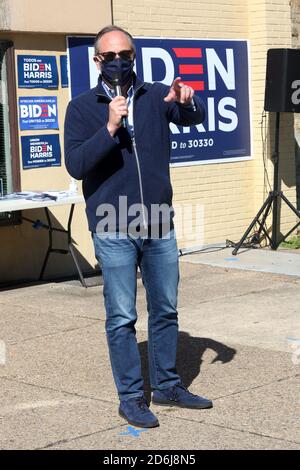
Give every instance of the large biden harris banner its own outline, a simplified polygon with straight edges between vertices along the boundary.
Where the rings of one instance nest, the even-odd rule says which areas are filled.
[[[185,84],[190,85],[204,102],[206,109],[206,120],[197,126],[181,127],[171,123],[170,128],[171,165],[187,165],[247,160],[251,158],[251,134],[249,96],[249,64],[248,43],[244,40],[171,39],[143,38],[135,38],[136,54],[135,70],[139,78],[147,82],[158,81],[170,86],[175,77],[180,76]],[[81,37],[68,37],[70,87],[72,98],[97,84],[98,72],[93,61],[93,38]]]

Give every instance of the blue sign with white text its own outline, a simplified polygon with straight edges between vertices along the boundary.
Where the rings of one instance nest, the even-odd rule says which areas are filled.
[[[251,158],[251,137],[249,95],[249,69],[248,44],[246,40],[171,39],[135,38],[136,54],[136,72],[138,77],[145,82],[161,82],[169,86],[177,76],[181,77],[183,82],[192,87],[197,95],[202,99],[206,110],[205,122],[196,126],[184,127],[170,123],[171,163],[175,165],[187,165],[203,163],[229,162],[244,160]],[[93,38],[68,37],[72,98],[97,84],[98,72],[93,61]]]
[[[22,154],[23,169],[39,168],[44,167],[61,166],[61,153],[59,139],[59,134],[50,134],[48,135],[24,136],[21,137]]]
[[[58,118],[57,97],[19,97],[19,114],[20,130],[46,129],[58,129]]]
[[[67,55],[61,55],[60,57],[60,61],[61,79],[61,86],[64,88],[69,86],[68,73],[68,60]]]
[[[94,37],[68,37],[68,50],[69,60],[70,80],[71,94],[72,98],[97,85],[97,77],[99,74],[93,61],[94,47]]]
[[[45,88],[49,89],[58,88],[58,73],[56,60],[55,56],[22,55],[18,55],[18,84],[19,88]]]
[[[178,164],[191,164],[200,162],[231,161],[250,157],[251,151],[248,72],[248,52],[247,41],[214,40],[160,39],[142,39],[134,39],[137,51],[136,65],[137,75],[146,82],[158,81],[170,85],[177,76],[181,77],[184,83],[192,87],[197,95],[203,100],[206,111],[205,121],[197,126],[183,127],[171,123],[171,163]]]

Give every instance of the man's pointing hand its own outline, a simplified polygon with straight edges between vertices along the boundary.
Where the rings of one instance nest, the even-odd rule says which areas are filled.
[[[164,99],[165,102],[174,102],[174,101],[178,102],[182,104],[190,104],[192,100],[194,94],[194,90],[189,86],[185,85],[182,81],[181,77],[176,77],[171,86],[168,94]]]

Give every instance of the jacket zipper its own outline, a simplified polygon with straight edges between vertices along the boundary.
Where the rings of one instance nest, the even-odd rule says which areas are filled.
[[[140,164],[138,154],[135,137],[134,130],[134,99],[138,89],[137,89],[134,94],[132,100],[132,114],[133,132],[132,139],[131,137],[133,149],[136,161],[138,173],[139,184],[141,201],[142,207],[142,211],[143,227],[144,229],[148,229],[148,225],[146,221],[145,210],[144,201],[143,188],[141,172]]]
[[[145,211],[144,201],[143,192],[142,180],[141,173],[140,165],[138,156],[136,144],[134,135],[133,135],[131,140],[132,140],[133,149],[136,161],[138,173],[139,183],[141,200],[142,208],[142,212],[143,226],[146,230],[148,227],[148,226],[146,222]]]
[[[145,211],[144,200],[143,189],[141,171],[139,159],[137,149],[134,132],[134,99],[137,93],[137,91],[144,85],[140,85],[135,91],[135,92],[132,98],[132,104],[133,108],[132,110],[133,130],[133,134],[131,138],[134,153],[137,166],[139,183],[140,195],[141,199],[142,211],[143,227],[144,229],[148,229],[148,225],[146,221]],[[98,95],[98,96],[102,96],[106,98],[107,98],[107,95],[99,94]]]

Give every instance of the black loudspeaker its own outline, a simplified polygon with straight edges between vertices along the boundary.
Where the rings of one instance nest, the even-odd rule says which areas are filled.
[[[277,112],[287,112],[300,113],[300,49],[269,49],[267,53],[266,83],[265,86],[265,99],[264,108],[266,111]]]

